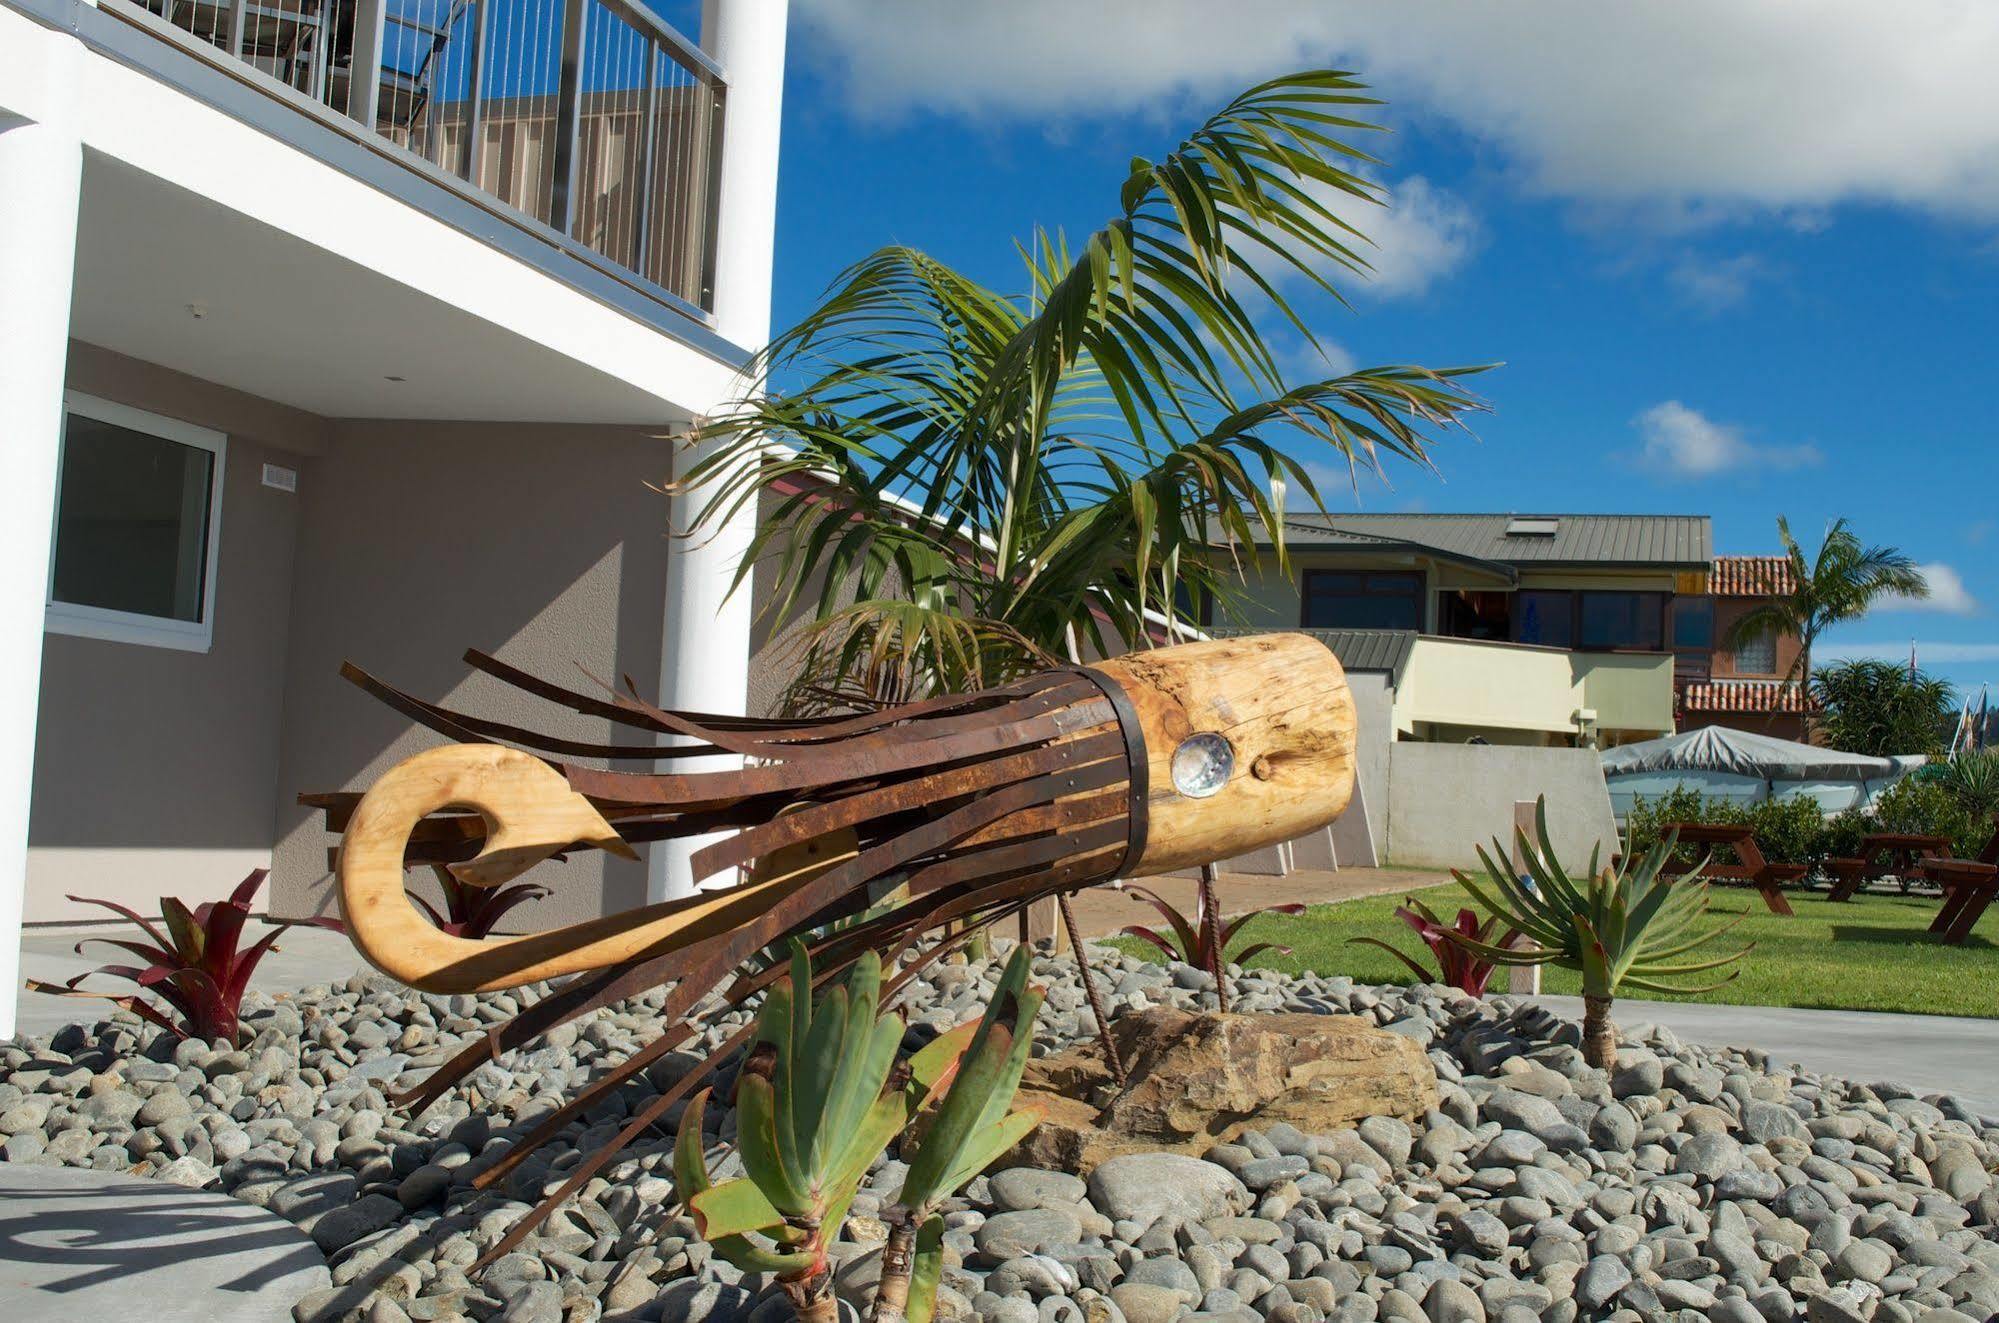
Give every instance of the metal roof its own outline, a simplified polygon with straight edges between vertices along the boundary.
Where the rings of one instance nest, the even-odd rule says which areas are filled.
[[[1384,629],[1301,629],[1293,631],[1275,631],[1261,628],[1214,627],[1205,631],[1212,637],[1218,638],[1278,632],[1294,632],[1307,634],[1326,644],[1347,671],[1398,671],[1408,656],[1419,635],[1417,631]]]
[[[1517,567],[1625,565],[1707,570],[1713,561],[1710,519],[1703,515],[1655,515],[1472,513],[1288,515],[1285,520],[1288,545],[1300,548],[1361,549],[1386,543],[1431,551],[1462,560]],[[1508,535],[1508,526],[1522,520],[1553,521],[1554,531]]]

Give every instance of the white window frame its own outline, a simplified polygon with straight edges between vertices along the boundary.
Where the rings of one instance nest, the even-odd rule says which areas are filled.
[[[100,640],[207,653],[212,648],[227,444],[225,433],[76,391],[65,391],[61,458],[66,460],[67,420],[73,414],[210,452],[214,456],[211,470],[201,620],[191,622],[58,601],[54,586],[59,519],[52,521],[48,576],[45,594],[45,629],[50,632]],[[58,468],[55,510],[60,511],[62,474]]]

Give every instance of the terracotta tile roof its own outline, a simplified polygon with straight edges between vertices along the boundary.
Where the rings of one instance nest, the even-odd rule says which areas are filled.
[[[1725,556],[1715,558],[1711,570],[1710,591],[1713,596],[1753,597],[1781,596],[1790,593],[1795,588],[1795,578],[1788,558],[1781,556]]]
[[[1690,683],[1684,688],[1683,703],[1687,711],[1739,713],[1802,713],[1807,710],[1806,697],[1800,685],[1786,681],[1722,680]]]

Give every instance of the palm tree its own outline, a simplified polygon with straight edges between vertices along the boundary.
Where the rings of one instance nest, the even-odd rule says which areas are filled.
[[[1829,627],[1859,618],[1883,597],[1927,598],[1928,583],[1911,558],[1895,547],[1863,545],[1844,517],[1834,520],[1828,527],[1815,555],[1809,560],[1793,536],[1786,518],[1780,516],[1776,523],[1789,567],[1792,586],[1787,595],[1774,597],[1747,612],[1730,626],[1724,640],[1733,649],[1768,636],[1796,636],[1801,648],[1785,678],[1788,682],[1810,674],[1810,654],[1817,638]]]
[[[703,452],[677,486],[710,489],[695,529],[769,498],[737,582],[768,559],[782,587],[769,609],[779,622],[802,621],[802,704],[855,704],[990,685],[1050,663],[1146,645],[1206,595],[1228,609],[1246,550],[1260,540],[1282,552],[1285,490],[1320,501],[1306,463],[1280,442],[1315,444],[1356,471],[1393,455],[1427,466],[1431,436],[1479,405],[1455,381],[1469,370],[1388,365],[1287,384],[1263,323],[1289,325],[1315,351],[1319,343],[1286,298],[1286,288],[1337,292],[1331,273],[1364,272],[1364,237],[1335,207],[1382,194],[1358,169],[1373,160],[1347,140],[1379,127],[1355,116],[1376,103],[1349,74],[1310,71],[1264,83],[1239,95],[1162,161],[1133,159],[1111,220],[1074,249],[1061,234],[1038,231],[1019,247],[1026,294],[1003,294],[910,247],[886,247],[846,270],[815,310],[766,349],[755,369],[780,387],[701,429]]]

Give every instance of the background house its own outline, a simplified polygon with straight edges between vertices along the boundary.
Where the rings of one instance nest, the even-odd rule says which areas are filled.
[[[1801,643],[1794,634],[1766,634],[1737,647],[1726,643],[1730,630],[1751,610],[1796,589],[1790,560],[1781,556],[1727,556],[1714,559],[1707,596],[1676,599],[1674,621],[1675,678],[1679,730],[1716,725],[1797,741],[1806,739],[1808,657],[1800,661]]]

